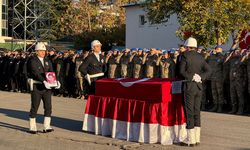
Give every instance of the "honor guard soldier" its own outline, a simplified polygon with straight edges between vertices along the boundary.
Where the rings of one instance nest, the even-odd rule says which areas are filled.
[[[120,57],[121,71],[121,78],[125,78],[128,77],[128,73],[130,72],[129,63],[130,63],[130,59],[131,55],[130,56],[130,51],[129,49],[125,49],[121,56]]]
[[[75,71],[76,85],[78,97],[79,99],[84,98],[84,91],[83,84],[84,86],[83,81],[84,81],[82,75],[81,76],[81,72],[78,71],[78,70],[80,66],[83,62],[84,61],[83,50],[78,50],[76,54],[74,56],[72,60],[75,64]]]
[[[137,53],[137,49],[136,48],[132,48],[132,50],[131,48],[132,54],[130,58],[132,64],[133,74],[133,78],[142,78],[142,69],[143,61],[142,63],[143,57],[143,49],[139,48]]]
[[[158,58],[159,57],[155,54],[157,53],[156,49],[152,48],[151,47],[149,55],[147,52],[146,56],[145,54],[143,60],[143,64],[145,64],[145,70],[146,78],[153,78],[155,76],[156,68],[156,62]]]
[[[103,55],[101,55],[101,48],[102,44],[97,40],[95,40],[91,43],[91,47],[93,51],[93,53],[89,54],[81,65],[80,64],[79,70],[81,73],[85,78],[89,85],[89,89],[88,94],[95,94],[95,81],[100,78],[104,76],[104,72],[106,72],[106,66]]]
[[[186,40],[184,45],[187,49],[187,52],[184,53],[183,56],[180,66],[180,72],[183,77],[184,77],[186,81],[184,85],[184,104],[186,113],[187,131],[187,138],[181,144],[181,145],[188,146],[193,146],[197,144],[200,144],[200,131],[201,129],[200,112],[202,93],[202,81],[203,81],[210,75],[211,71],[210,67],[209,66],[206,62],[204,58],[196,51],[197,45],[197,40],[191,37]]]
[[[31,89],[31,99],[30,120],[30,124],[29,133],[36,134],[37,132],[36,121],[36,117],[40,102],[42,99],[44,106],[44,128],[43,132],[45,133],[55,131],[50,127],[52,109],[51,100],[51,84],[46,81],[46,78],[45,73],[48,72],[53,72],[53,70],[51,62],[45,56],[46,52],[46,48],[45,44],[41,43],[37,43],[36,47],[35,45],[36,56],[32,57],[30,61],[30,77],[33,79],[29,79],[29,81]],[[60,88],[60,84],[57,80],[57,86],[54,88]]]
[[[212,54],[210,57],[209,56],[207,61],[212,70],[212,72],[211,76],[210,76],[212,93],[214,106],[210,110],[210,111],[215,112],[222,112],[222,108],[224,103],[223,88],[223,72],[224,56],[222,53],[222,47],[219,45],[215,47],[215,54]]]
[[[236,49],[232,55],[229,61],[230,61],[230,91],[232,110],[228,113],[233,114],[243,115],[244,105],[244,101],[245,97],[244,96],[245,90],[247,86],[246,82],[247,78],[247,67],[242,58],[243,58],[241,54],[242,51],[240,49]]]
[[[117,70],[119,62],[119,57],[120,59],[118,52],[118,50],[116,49],[114,50],[113,51],[113,52],[110,51],[107,56],[106,58],[106,62],[108,65],[108,78],[116,78],[117,76]]]
[[[166,49],[164,52],[163,50],[163,55],[160,56],[157,61],[156,65],[159,66],[160,66],[160,77],[163,78],[174,78],[175,76],[175,64],[174,62],[170,57],[169,53]]]

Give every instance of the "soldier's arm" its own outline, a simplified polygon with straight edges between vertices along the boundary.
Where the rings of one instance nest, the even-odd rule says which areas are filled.
[[[109,63],[108,62],[111,55],[108,54],[105,58],[105,63]]]
[[[116,59],[116,63],[119,64],[120,62],[120,60],[123,55],[123,53],[122,53],[118,55]]]
[[[232,56],[233,52],[231,52],[225,59],[224,63],[226,63],[228,60],[229,62],[229,60]]]
[[[146,61],[148,54],[146,54],[143,56],[142,63],[143,64],[147,63],[146,62]]]
[[[156,66],[159,66],[160,64],[161,58],[164,56],[162,55],[160,56],[159,56],[156,62]]]
[[[66,65],[65,75],[68,76],[69,75],[70,65],[70,64],[69,61]]]
[[[200,74],[200,75],[202,79],[202,80],[206,80],[211,74],[212,72],[211,67],[207,64],[208,63],[204,61],[203,64],[203,68],[204,72]]]
[[[52,67],[52,62],[49,60],[48,59],[49,69],[50,72],[54,72],[53,65]]]
[[[61,67],[59,63],[58,62],[56,66],[56,70],[57,78],[59,75]]]
[[[186,69],[187,67],[187,62],[186,57],[184,54],[180,64],[180,73],[186,80],[191,81],[192,81],[194,74],[192,74],[188,73]]]
[[[176,65],[173,60],[172,62],[171,60],[170,64],[169,69],[171,73],[171,78],[174,78],[175,76],[175,71]]]
[[[72,62],[75,63],[76,63],[76,55],[74,55],[72,59]]]
[[[103,73],[106,73],[108,69],[107,64],[106,62],[103,62],[103,69],[102,67],[103,71],[102,69]],[[105,59],[104,55],[103,58],[100,59]]]
[[[85,76],[85,75],[89,74],[87,73],[87,69],[90,63],[90,59],[91,59],[89,56],[87,57],[86,58],[83,62],[79,67],[78,71],[82,73],[81,74]]]
[[[133,59],[136,54],[137,53],[135,53],[131,55],[129,59],[129,62],[132,62]]]

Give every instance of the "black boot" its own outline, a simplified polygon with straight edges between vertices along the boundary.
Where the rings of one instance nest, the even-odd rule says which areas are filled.
[[[218,108],[218,105],[217,104],[213,104],[215,105],[208,111],[215,112],[216,112]]]
[[[239,105],[238,108],[238,110],[236,114],[238,115],[242,115],[243,114],[244,106],[245,105]]]
[[[235,114],[237,111],[237,107],[234,105],[233,104],[232,109],[229,113],[230,114]]]
[[[202,104],[201,110],[204,111],[206,110],[205,104]]]
[[[218,107],[217,111],[218,113],[222,113],[223,108],[223,104],[219,104]]]

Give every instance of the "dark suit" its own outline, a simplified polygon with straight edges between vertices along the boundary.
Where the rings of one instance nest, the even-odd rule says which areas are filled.
[[[189,51],[184,53],[180,64],[180,73],[187,81],[184,86],[184,98],[186,114],[187,122],[187,129],[193,129],[195,126],[200,127],[200,110],[202,94],[202,83],[199,83],[192,81],[194,74],[199,74],[203,82],[210,74],[211,70],[209,66],[201,55],[195,51]]]
[[[78,70],[80,71],[83,77],[88,74],[91,75],[99,73],[105,73],[107,68],[105,63],[104,58],[102,55],[98,55],[100,56],[100,61],[98,61],[98,60],[94,53],[93,53],[86,57],[86,58],[82,64],[80,66]],[[94,94],[95,92],[95,81],[100,78],[92,78],[91,81],[92,82],[90,87],[89,88],[88,94]]]
[[[48,59],[44,58],[44,67],[41,62],[37,56],[36,56],[32,58],[31,58],[29,62],[30,62],[29,66],[30,72],[30,77],[34,80],[39,81],[42,83],[40,84],[34,84],[33,89],[33,90],[31,93],[31,103],[30,118],[35,118],[40,104],[40,101],[43,100],[45,112],[44,110],[44,116],[49,117],[50,117],[52,112],[51,99],[51,90],[46,89],[43,83],[44,80],[46,80],[45,73],[46,72],[53,72],[52,64],[51,63]]]

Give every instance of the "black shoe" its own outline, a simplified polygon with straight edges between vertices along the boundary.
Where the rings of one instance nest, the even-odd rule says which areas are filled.
[[[206,110],[205,104],[202,104],[201,110],[204,111]]]
[[[223,105],[221,104],[219,104],[217,111],[218,113],[222,113],[223,109]]]
[[[212,112],[216,112],[218,107],[217,103],[216,105],[215,103],[214,106],[208,111]]]
[[[45,130],[44,128],[43,133],[47,133],[52,132],[55,130],[53,129],[47,129]]]
[[[237,107],[235,106],[233,106],[231,112],[230,110],[229,114],[235,114],[237,111]]]
[[[33,134],[37,134],[38,132],[39,131],[34,131],[31,130],[27,131],[28,133]]]
[[[181,141],[180,146],[193,147],[197,144],[187,144],[183,142],[182,143]]]
[[[244,105],[240,105],[236,114],[239,115],[243,115],[243,113]]]

